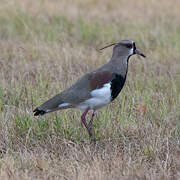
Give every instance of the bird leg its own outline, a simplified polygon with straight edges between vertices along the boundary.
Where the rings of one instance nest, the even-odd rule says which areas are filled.
[[[88,131],[90,137],[92,137],[93,133],[92,135],[91,128],[89,128],[89,126],[86,122],[86,116],[88,112],[90,109],[90,107],[88,107],[81,116],[81,118],[82,122]]]
[[[92,125],[95,114],[95,110],[93,110],[93,111],[90,122],[88,124],[89,129],[92,130]]]

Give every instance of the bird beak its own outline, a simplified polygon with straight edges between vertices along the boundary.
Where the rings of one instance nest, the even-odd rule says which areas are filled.
[[[134,53],[139,55],[145,58],[146,56],[137,49],[135,49]]]

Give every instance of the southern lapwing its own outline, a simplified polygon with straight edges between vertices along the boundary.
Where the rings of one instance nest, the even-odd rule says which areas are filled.
[[[82,122],[88,131],[90,137],[93,137],[92,130],[92,124],[95,113],[96,110],[108,104],[116,98],[120,92],[123,87],[125,82],[128,69],[128,65],[129,59],[132,55],[137,54],[145,58],[145,55],[138,50],[137,51],[135,43],[131,40],[122,40],[122,41],[108,45],[101,49],[100,50],[104,49],[110,46],[114,46],[112,56],[109,62],[101,67],[93,71],[86,74],[70,87],[45,102],[34,110],[34,116],[42,115],[58,110],[70,108],[77,108],[84,111],[81,117]],[[91,119],[89,123],[86,122],[86,116],[89,110],[93,110]]]

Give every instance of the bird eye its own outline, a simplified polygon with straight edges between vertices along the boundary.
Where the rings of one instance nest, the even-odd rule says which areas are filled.
[[[127,44],[126,47],[128,48],[132,48],[132,44]]]

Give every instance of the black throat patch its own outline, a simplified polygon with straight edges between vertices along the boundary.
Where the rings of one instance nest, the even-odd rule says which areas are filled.
[[[122,75],[118,74],[113,74],[113,77],[111,81],[111,96],[112,100],[111,98],[112,102],[118,95],[122,89],[124,85],[126,79],[126,75],[124,78]]]

